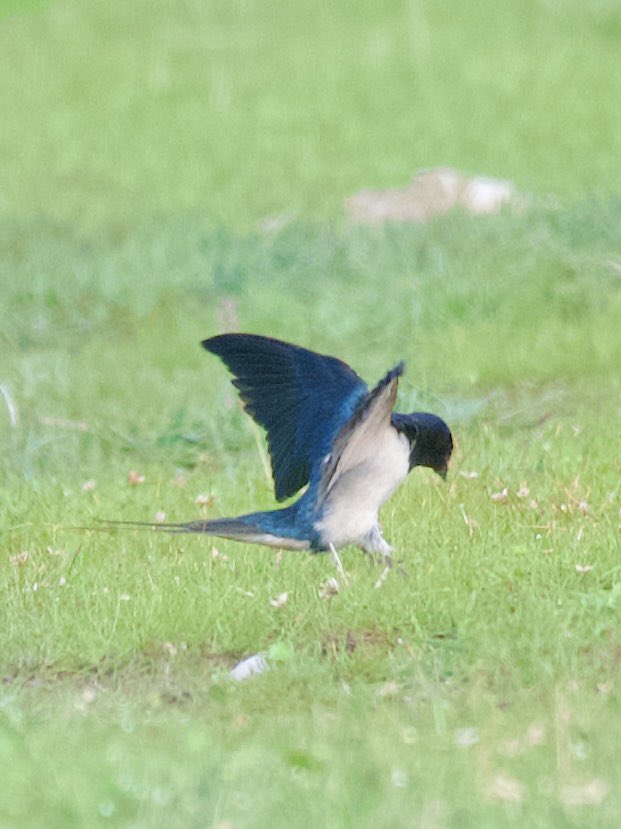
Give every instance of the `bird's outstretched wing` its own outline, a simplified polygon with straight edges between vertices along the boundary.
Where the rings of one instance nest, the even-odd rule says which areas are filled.
[[[293,495],[308,482],[313,465],[330,450],[332,439],[349,419],[368,390],[363,380],[345,363],[333,357],[323,355],[278,340],[257,335],[239,334],[224,334],[202,341],[203,347],[220,357],[234,376],[233,383],[239,391],[246,411],[266,430],[274,480],[276,500],[280,501]]]
[[[383,482],[377,481],[379,477],[388,479],[387,486],[391,487],[390,479],[393,473],[394,460],[390,455],[391,447],[385,445],[388,440],[391,445],[395,444],[396,431],[391,424],[391,417],[397,394],[398,380],[406,368],[402,361],[384,377],[370,392],[360,399],[356,408],[350,418],[343,424],[335,438],[330,455],[325,458],[319,471],[318,481],[317,504],[321,504],[339,481],[353,471],[360,472],[365,480],[369,478],[374,485],[383,486]],[[404,458],[408,455],[407,449]]]

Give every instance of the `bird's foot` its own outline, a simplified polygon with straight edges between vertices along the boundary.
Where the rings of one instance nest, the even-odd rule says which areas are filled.
[[[379,524],[375,524],[365,536],[359,545],[362,550],[377,564],[384,567],[382,574],[375,586],[381,586],[387,575],[390,569],[394,568],[400,575],[406,576],[407,574],[399,561],[395,562],[391,555],[393,549],[391,545],[383,538]]]
[[[378,563],[388,567],[392,567],[393,563],[391,555],[393,548],[383,537],[378,523],[376,523],[366,534],[359,545],[361,549]]]
[[[394,564],[392,556],[387,552],[383,552],[375,550],[371,551],[363,548],[364,551],[369,558],[374,564],[385,567],[388,569],[392,568]]]

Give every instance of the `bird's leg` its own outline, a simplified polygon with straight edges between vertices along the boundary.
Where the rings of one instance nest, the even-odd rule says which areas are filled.
[[[343,567],[342,562],[334,545],[335,544],[330,543],[329,548],[333,561],[339,574],[343,579],[346,584],[347,578]]]
[[[375,523],[372,528],[368,531],[359,544],[360,548],[366,553],[370,555],[381,563],[388,567],[392,567],[393,562],[390,554],[393,548],[383,537],[380,528],[379,523]]]

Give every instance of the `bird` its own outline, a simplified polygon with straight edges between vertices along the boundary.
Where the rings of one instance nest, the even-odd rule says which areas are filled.
[[[281,502],[303,491],[296,501],[279,509],[248,513],[236,517],[189,521],[185,523],[107,522],[116,524],[149,526],[174,533],[198,533],[285,549],[332,553],[339,570],[343,570],[337,550],[353,544],[390,566],[392,547],[383,536],[379,521],[379,510],[416,466],[429,467],[445,479],[454,444],[451,431],[443,419],[429,412],[394,413],[399,379],[404,374],[405,364],[400,361],[371,389],[351,367],[336,357],[324,355],[284,341],[256,334],[224,333],[201,341],[204,349],[220,358],[232,375],[245,410],[266,432],[276,500]]]

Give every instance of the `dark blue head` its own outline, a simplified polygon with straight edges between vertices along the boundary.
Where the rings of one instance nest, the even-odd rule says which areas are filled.
[[[450,430],[446,423],[439,417],[430,413],[417,412],[406,415],[394,413],[392,417],[392,423],[398,430],[404,433],[410,442],[410,469],[416,466],[426,466],[431,468],[444,479],[447,473],[448,465],[453,449],[453,442]]]

